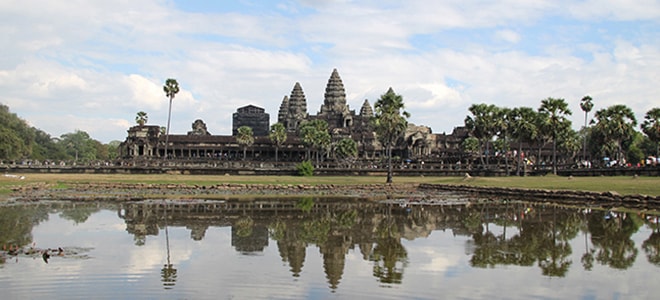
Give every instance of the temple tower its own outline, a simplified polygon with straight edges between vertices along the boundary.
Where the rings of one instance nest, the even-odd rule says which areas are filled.
[[[301,122],[308,117],[306,100],[305,95],[299,82],[296,82],[289,98],[284,98],[280,107],[280,110],[278,114],[278,121],[284,125],[288,132],[296,132]]]
[[[289,100],[288,96],[284,96],[284,97],[281,103],[278,113],[278,117],[277,122],[278,122],[284,125],[286,121],[287,114],[288,112]]]
[[[364,118],[370,118],[374,116],[373,110],[368,100],[366,98],[360,110],[360,116]]]
[[[353,122],[352,114],[346,102],[346,94],[343,83],[338,73],[337,69],[334,69],[329,79],[325,90],[324,101],[318,114],[318,117],[327,121],[330,129],[339,128],[351,127]]]

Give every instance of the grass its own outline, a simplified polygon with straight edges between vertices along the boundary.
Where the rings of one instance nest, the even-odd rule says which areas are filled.
[[[134,183],[204,185],[212,185],[224,183],[251,184],[306,184],[310,185],[323,184],[335,184],[339,185],[358,184],[376,184],[385,182],[385,177],[367,176],[335,176],[329,177],[321,176],[309,177],[287,176],[222,176],[200,175],[169,175],[165,174],[151,175],[97,174],[22,174],[26,177],[22,179],[1,176],[0,181],[0,195],[8,195],[13,187],[25,186],[33,184],[48,184],[56,188],[66,188],[69,184],[100,183]],[[613,191],[623,195],[632,194],[641,194],[655,196],[660,196],[660,177],[574,177],[570,178],[550,175],[535,177],[474,177],[468,180],[461,177],[394,177],[394,183],[460,184],[476,186],[507,187],[533,189],[574,190],[601,192]]]

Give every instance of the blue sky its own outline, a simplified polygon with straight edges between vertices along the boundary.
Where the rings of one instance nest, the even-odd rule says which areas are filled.
[[[337,68],[346,88],[348,105],[357,111],[366,98],[372,104],[390,87],[403,96],[412,124],[430,126],[435,133],[448,132],[462,124],[472,103],[487,103],[504,107],[537,106],[547,97],[563,98],[570,104],[575,129],[582,125],[584,116],[578,102],[585,94],[594,97],[594,111],[619,103],[631,106],[640,122],[647,111],[660,105],[660,0],[513,1],[392,1],[309,0],[291,1],[65,1],[2,1],[0,5],[0,31],[3,54],[0,58],[0,102],[34,126],[55,136],[81,129],[99,141],[123,140],[138,111],[146,111],[152,125],[166,125],[167,101],[161,87],[167,78],[177,78],[183,90],[174,99],[171,132],[185,134],[196,119],[203,119],[212,134],[231,134],[231,115],[239,107],[250,104],[265,108],[274,124],[282,97],[289,95],[296,82],[300,82],[308,102],[308,112],[316,115],[322,103],[325,86],[333,69]]]

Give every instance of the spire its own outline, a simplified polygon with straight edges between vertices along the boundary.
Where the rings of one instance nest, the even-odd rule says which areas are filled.
[[[278,113],[278,122],[284,124],[285,124],[287,114],[289,105],[289,97],[285,95],[281,103]]]
[[[302,120],[306,119],[308,115],[307,111],[307,107],[305,95],[299,82],[296,83],[291,93],[291,95],[288,99],[288,105],[285,112],[280,109],[282,113],[286,116],[283,123],[289,132],[295,132],[298,128],[299,125]],[[283,106],[285,105],[283,100]]]
[[[337,113],[341,113],[347,110],[346,103],[346,95],[344,86],[336,68],[334,68],[332,73],[327,83],[324,98],[324,103],[321,107],[320,114]]]
[[[365,100],[360,110],[360,116],[369,118],[372,117],[373,117],[373,110],[367,98]]]
[[[307,112],[307,108],[306,99],[305,95],[299,82],[296,82],[294,87],[289,98],[289,102],[288,115],[295,117],[302,117],[306,116]]]

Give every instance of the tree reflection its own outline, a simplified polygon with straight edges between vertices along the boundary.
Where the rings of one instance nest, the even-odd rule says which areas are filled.
[[[100,208],[93,206],[83,206],[77,205],[70,209],[65,209],[60,213],[60,217],[75,222],[75,224],[81,224],[87,221],[89,217],[100,210]]]
[[[376,230],[376,244],[370,257],[370,261],[374,262],[373,270],[373,274],[381,283],[392,284],[400,284],[403,279],[403,274],[404,268],[407,263],[407,252],[400,240],[400,236],[397,224],[389,211],[386,217],[381,221]]]
[[[304,198],[300,198],[297,203],[297,207],[301,209],[304,212],[310,212],[314,205],[314,199],[311,197],[302,197]]]
[[[633,265],[638,253],[637,249],[634,242],[630,237],[641,227],[642,221],[639,217],[633,214],[610,212],[600,212],[591,214],[589,221],[589,228],[592,235],[592,240],[595,250],[595,259],[600,263],[618,269],[626,269]]]
[[[4,247],[8,247],[12,246],[19,247],[23,247],[32,243],[32,231],[33,227],[44,221],[48,220],[48,214],[49,208],[44,206],[12,206],[8,207],[0,207],[0,244]]]
[[[594,254],[595,250],[589,248],[589,240],[588,219],[587,214],[591,210],[584,210],[582,216],[582,221],[580,228],[584,235],[585,251],[581,258],[582,264],[585,270],[590,271],[592,270],[594,261]]]
[[[654,216],[650,215],[645,217],[645,220],[647,224],[653,231],[647,240],[644,241],[641,248],[645,251],[648,261],[656,266],[660,266],[660,216]]]
[[[161,270],[161,274],[163,285],[165,289],[171,289],[175,286],[177,278],[177,270],[171,262],[169,238],[168,227],[168,219],[167,210],[169,209],[167,202],[164,206],[164,216],[165,232],[166,240],[167,258],[167,262]]]

